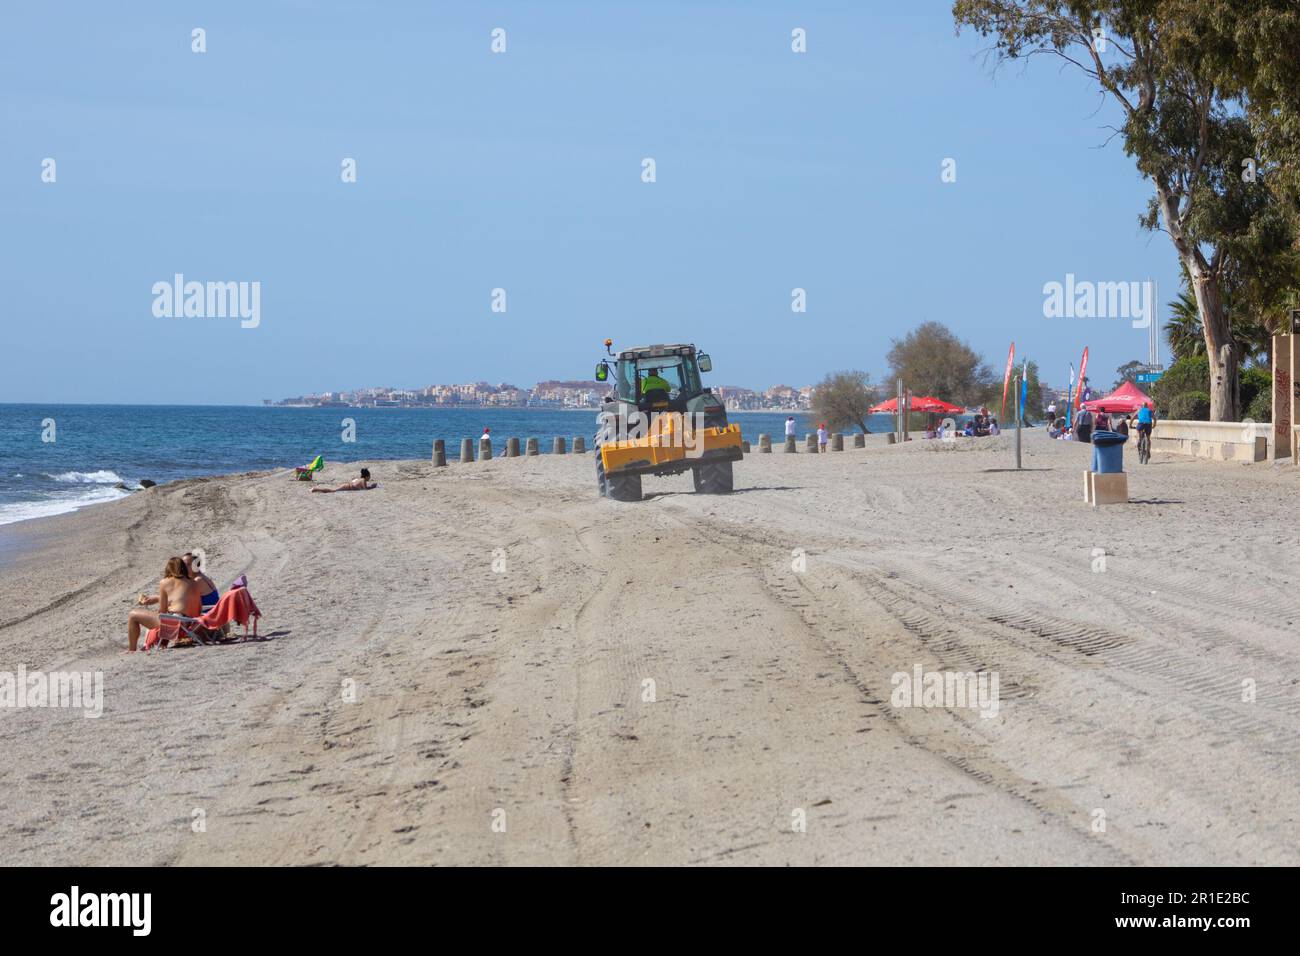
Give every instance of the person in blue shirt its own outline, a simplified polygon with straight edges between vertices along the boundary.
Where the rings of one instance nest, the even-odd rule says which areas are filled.
[[[1138,430],[1149,435],[1152,430],[1155,419],[1151,408],[1147,405],[1143,405],[1138,409],[1137,422]]]

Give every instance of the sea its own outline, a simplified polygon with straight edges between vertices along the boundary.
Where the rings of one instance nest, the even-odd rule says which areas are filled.
[[[444,438],[449,459],[458,456],[461,438],[477,438],[487,426],[503,446],[506,437],[538,438],[541,452],[550,453],[554,436],[585,436],[589,447],[596,430],[596,410],[500,408],[305,408],[274,406],[173,406],[0,404],[0,525],[68,512],[126,496],[145,478],[159,484],[183,478],[305,465],[319,453],[328,461],[429,459],[434,439]],[[782,439],[787,412],[737,412],[729,415],[753,444],[761,432]],[[874,433],[893,429],[892,415],[875,415],[866,422]],[[816,423],[808,413],[795,413],[798,435],[816,429]]]

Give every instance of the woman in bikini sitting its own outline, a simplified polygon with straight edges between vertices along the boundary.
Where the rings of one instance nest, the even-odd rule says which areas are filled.
[[[182,557],[191,578],[200,588],[202,609],[206,611],[215,606],[220,598],[220,592],[213,580],[203,572],[201,559],[191,552],[186,552]]]

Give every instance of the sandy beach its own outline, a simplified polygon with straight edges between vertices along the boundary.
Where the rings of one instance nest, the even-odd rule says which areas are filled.
[[[647,501],[624,505],[597,498],[592,455],[502,459],[436,469],[426,462],[331,463],[322,480],[333,485],[368,463],[381,488],[362,494],[313,495],[282,471],[173,482],[88,511],[5,527],[0,583],[0,669],[103,671],[103,716],[93,720],[67,709],[0,709],[5,791],[0,813],[8,864],[1300,864],[1300,548],[1293,533],[1300,469],[1157,456],[1149,467],[1130,466],[1131,505],[1093,511],[1080,500],[1088,448],[1026,433],[1024,472],[1012,472],[1011,438],[871,446],[824,456],[751,455],[736,467],[736,494],[695,496],[688,477],[646,480]],[[154,589],[167,556],[202,547],[219,585],[247,572],[269,641],[125,656],[126,617],[137,592]],[[1001,707],[991,720],[972,709],[893,706],[891,676],[914,669],[997,672]]]

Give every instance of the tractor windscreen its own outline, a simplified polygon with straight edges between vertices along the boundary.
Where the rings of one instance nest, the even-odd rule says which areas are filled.
[[[619,394],[627,400],[636,401],[644,392],[647,378],[655,385],[657,378],[666,383],[671,398],[694,395],[701,391],[699,373],[694,357],[670,355],[642,358],[620,362]],[[636,382],[629,380],[635,374]]]

